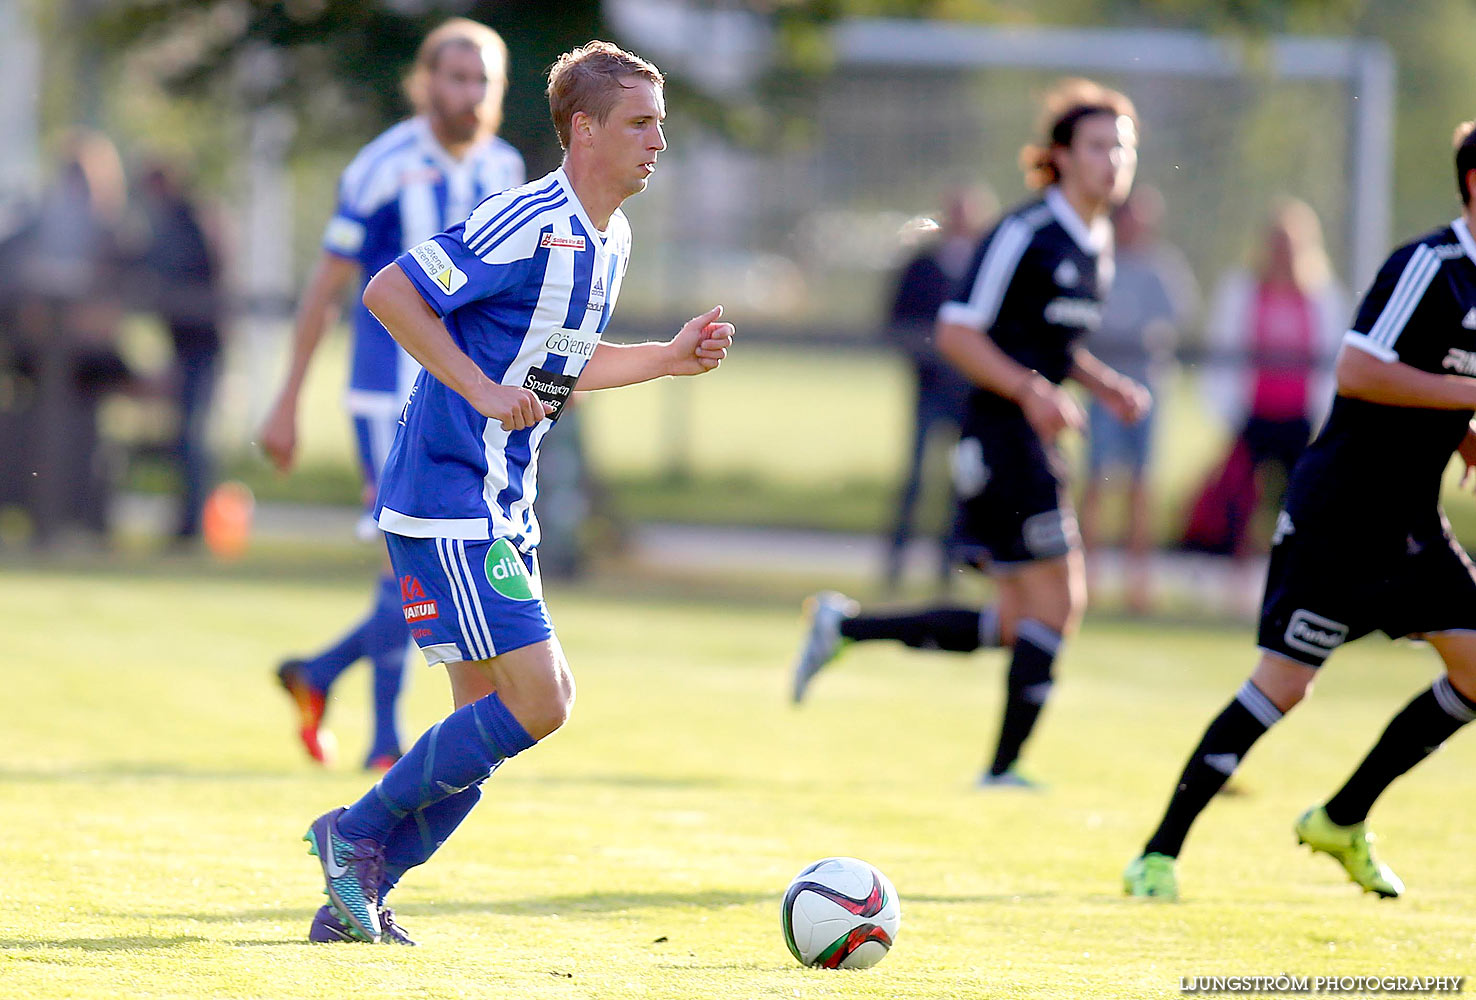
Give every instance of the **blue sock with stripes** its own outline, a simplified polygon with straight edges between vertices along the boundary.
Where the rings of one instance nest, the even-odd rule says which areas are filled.
[[[384,873],[379,886],[379,901],[382,906],[386,896],[396,885],[407,870],[425,863],[448,838],[478,803],[482,795],[482,782],[478,781],[459,792],[408,816],[391,831],[385,843],[385,860]]]
[[[339,830],[350,839],[368,839],[384,844],[400,821],[485,779],[500,762],[533,746],[536,741],[512,715],[495,692],[451,713],[420,737],[412,748],[363,796],[343,813],[338,822]]]

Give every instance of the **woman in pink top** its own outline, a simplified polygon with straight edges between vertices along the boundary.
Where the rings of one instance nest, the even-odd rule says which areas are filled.
[[[1333,277],[1316,211],[1300,200],[1285,197],[1274,206],[1252,268],[1230,273],[1219,284],[1207,318],[1206,335],[1209,356],[1203,382],[1206,401],[1235,435],[1235,447],[1254,470],[1251,482],[1263,505],[1279,507],[1287,476],[1331,402],[1333,362],[1348,319],[1346,296]],[[1250,539],[1247,529],[1257,503],[1254,495],[1240,498],[1234,555],[1243,556],[1265,548],[1266,538]]]

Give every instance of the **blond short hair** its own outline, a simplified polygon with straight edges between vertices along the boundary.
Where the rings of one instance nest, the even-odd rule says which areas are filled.
[[[1038,125],[1040,141],[1027,144],[1021,149],[1020,162],[1027,185],[1034,189],[1043,188],[1060,181],[1060,174],[1052,154],[1056,148],[1069,147],[1074,140],[1077,126],[1082,119],[1098,114],[1110,114],[1116,117],[1125,117],[1137,124],[1136,110],[1131,100],[1122,93],[1085,78],[1066,78],[1054,85],[1044,98],[1042,112]]]
[[[609,42],[595,40],[561,55],[549,69],[547,92],[551,114],[561,147],[567,149],[571,140],[572,120],[575,113],[582,111],[601,123],[605,123],[623,91],[629,87],[622,81],[631,77],[643,78],[659,88],[664,87],[664,77],[652,63]]]
[[[429,103],[429,83],[444,49],[451,45],[460,45],[479,50],[486,62],[496,64],[488,70],[500,85],[499,89],[505,91],[507,83],[508,51],[505,42],[495,30],[482,23],[464,17],[453,17],[443,22],[426,35],[417,50],[413,66],[403,85],[405,95],[418,115],[426,113]],[[502,116],[500,99],[487,123],[493,133],[500,127]]]

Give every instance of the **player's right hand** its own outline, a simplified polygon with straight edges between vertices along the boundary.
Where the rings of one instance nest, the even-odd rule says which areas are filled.
[[[1044,442],[1051,445],[1065,428],[1080,431],[1085,427],[1085,415],[1079,404],[1069,393],[1040,376],[1032,378],[1022,394],[1019,403],[1027,421]]]
[[[295,408],[279,402],[269,413],[258,434],[259,447],[280,472],[288,472],[294,463],[297,440]]]
[[[516,386],[493,384],[485,389],[473,403],[483,415],[499,421],[504,430],[513,431],[529,428],[553,413],[553,408],[541,400],[532,390]]]

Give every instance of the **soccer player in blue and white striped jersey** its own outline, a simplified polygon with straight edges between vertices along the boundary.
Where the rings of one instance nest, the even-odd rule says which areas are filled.
[[[540,537],[533,509],[539,448],[575,389],[606,389],[662,377],[701,374],[719,366],[734,335],[719,306],[687,322],[670,342],[623,346],[601,343],[629,261],[631,235],[620,203],[644,189],[665,146],[663,76],[649,63],[606,42],[592,42],[561,57],[550,70],[548,97],[565,158],[561,168],[533,183],[489,198],[468,219],[405,253],[371,280],[363,299],[422,366],[385,467],[377,511],[405,597],[404,614],[429,663],[447,667],[456,710],[429,730],[356,804],[319,816],[306,835],[321,862],[338,939],[401,940],[404,930],[383,920],[383,898],[408,868],[425,862],[480,799],[482,782],[507,758],[531,747],[564,724],[573,702],[574,682],[545,608],[535,552]],[[327,941],[326,921],[316,919],[311,936]]]
[[[347,167],[340,182],[337,208],[325,231],[321,260],[305,292],[295,325],[290,368],[281,392],[260,433],[262,450],[284,471],[292,466],[297,448],[297,405],[307,367],[347,288],[357,277],[362,284],[398,255],[461,220],[488,195],[521,184],[525,178],[522,157],[495,133],[501,121],[507,62],[506,47],[495,31],[474,21],[456,17],[435,28],[422,42],[405,89],[417,113],[370,142]],[[402,752],[395,712],[409,643],[399,585],[386,562],[369,615],[330,646],[311,658],[287,660],[277,674],[300,711],[299,736],[311,757],[327,764],[334,748],[330,734],[320,728],[329,690],[339,675],[361,657],[373,663],[375,729],[365,766],[384,770]],[[367,502],[372,501],[402,407],[420,367],[360,302],[354,308],[352,357],[347,396]],[[362,525],[365,538],[379,536],[368,515]]]

